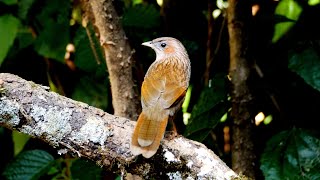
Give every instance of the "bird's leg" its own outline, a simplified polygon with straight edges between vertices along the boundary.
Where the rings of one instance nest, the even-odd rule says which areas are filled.
[[[170,128],[167,128],[171,130],[167,131],[166,130],[165,137],[166,139],[171,140],[179,136],[176,125],[175,125],[174,121],[174,117],[170,117],[168,123],[168,127]]]

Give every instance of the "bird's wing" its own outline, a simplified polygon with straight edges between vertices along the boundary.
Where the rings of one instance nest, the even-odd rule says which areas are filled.
[[[162,63],[152,67],[148,72],[147,76],[146,76],[142,85],[141,92],[141,98],[143,106],[147,107],[159,105],[165,109],[169,108],[178,103],[184,98],[186,92],[187,86],[187,80],[184,72],[173,63]]]

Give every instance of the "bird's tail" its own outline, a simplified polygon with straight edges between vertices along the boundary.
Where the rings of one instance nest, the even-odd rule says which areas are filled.
[[[168,120],[168,115],[162,114],[162,115],[166,116],[163,118],[159,118],[162,120],[153,120],[147,117],[143,111],[139,116],[132,138],[130,149],[132,153],[132,154],[137,155],[142,154],[145,158],[149,158],[154,155],[157,151],[160,144],[160,142],[164,135],[166,128]]]

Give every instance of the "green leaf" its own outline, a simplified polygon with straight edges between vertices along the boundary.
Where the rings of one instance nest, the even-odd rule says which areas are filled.
[[[26,19],[30,8],[34,2],[36,0],[21,0],[20,2],[19,0],[18,9],[18,17],[21,19]]]
[[[133,0],[132,4],[135,5],[143,3],[143,0]]]
[[[47,172],[54,161],[54,158],[48,153],[44,151],[40,150],[33,150],[29,151],[26,151],[18,155],[14,160],[14,161],[9,164],[8,165],[5,169],[3,173],[3,175],[6,179],[11,180],[34,180],[38,179]]]
[[[62,29],[69,31],[63,26],[65,25],[54,24],[50,24],[52,25],[49,25],[41,32],[36,40],[35,44],[35,48],[37,52],[41,55],[45,57],[50,58],[57,60],[62,63],[64,62],[64,56],[67,43],[68,43],[69,35],[68,35],[64,33],[59,34],[59,37],[55,37],[57,36],[56,32],[58,32]]]
[[[274,136],[268,141],[265,149],[262,155],[261,160],[261,167],[260,167],[263,172],[265,179],[320,179],[320,140],[306,131],[299,129],[293,129],[288,131],[284,131]]]
[[[191,113],[190,123],[186,126],[185,135],[187,137],[201,142],[206,138],[212,128],[213,128],[219,123],[222,116],[226,113],[228,109],[227,102],[227,95],[225,89],[226,78],[222,75],[217,75],[212,81],[212,86],[204,88],[200,96],[198,101],[194,107]]]
[[[301,77],[305,80],[304,81],[315,89],[319,91],[320,91],[320,58],[317,52],[312,48],[308,48],[299,53],[295,52],[294,51],[289,59],[289,61],[288,66],[290,70],[296,73]]]
[[[54,59],[64,63],[64,58],[66,50],[66,47],[69,42],[70,37],[69,32],[69,18],[71,11],[71,6],[70,1],[60,0],[47,0],[45,5],[42,9],[41,13],[36,16],[36,19],[39,24],[36,24],[36,29],[39,34],[35,42],[35,48],[37,52],[41,55],[45,57]]]
[[[100,80],[93,78],[91,78],[86,76],[81,78],[79,82],[76,86],[74,91],[72,94],[72,99],[79,101],[84,102],[92,106],[97,107],[101,109],[106,109],[108,106],[108,89],[109,85],[107,80]]]
[[[302,9],[299,5],[295,0],[281,0],[277,6],[275,10],[275,15],[280,17],[282,16],[290,21],[282,22],[275,24],[275,29],[273,37],[272,42],[276,42],[290,30],[298,19],[302,11]]]
[[[158,30],[160,27],[161,23],[160,12],[154,5],[142,3],[143,4],[138,4],[133,6],[129,6],[124,12],[122,18],[122,24],[127,36],[131,39],[133,40],[135,39],[139,41],[143,39],[145,40],[149,40],[158,34]]]
[[[90,36],[91,40],[90,42],[87,34],[85,28],[80,27],[75,34],[74,43],[76,51],[75,52],[75,65],[80,69],[86,72],[90,72],[93,73],[97,71],[97,68],[101,68],[102,67],[105,71],[106,69],[105,60],[104,60],[101,47],[96,37],[91,25],[89,24],[87,27],[90,32],[91,32],[92,36]]]
[[[12,134],[12,138],[14,142],[14,155],[18,155],[23,149],[25,145],[28,141],[30,138],[30,136],[26,134],[21,133],[17,131],[13,131]]]
[[[320,0],[308,0],[308,5],[312,6],[316,6],[316,5],[320,4]]]
[[[102,169],[93,162],[92,161],[88,161],[81,159],[76,159],[72,164],[71,169],[72,179],[86,180],[97,179],[102,179]]]
[[[20,25],[20,21],[15,17],[9,14],[7,15],[0,16],[0,34],[1,38],[0,43],[0,67],[9,50],[12,45],[17,34],[19,25]]]
[[[19,33],[17,35],[16,39],[18,46],[17,45],[17,50],[18,50],[28,47],[30,45],[32,45],[35,39],[34,38],[32,35],[31,31],[26,27],[22,27],[19,31]]]
[[[54,163],[52,163],[48,169],[48,170],[45,175],[43,179],[41,176],[41,179],[61,180],[64,179],[71,179],[70,176],[71,172],[70,174],[69,172],[71,163],[75,160],[71,158],[67,158],[62,156],[61,158],[55,159]],[[68,173],[66,173],[67,171]]]
[[[151,28],[158,27],[160,24],[160,14],[158,10],[152,5],[150,5],[138,4],[127,9],[124,13],[122,20],[122,22],[125,27],[138,28],[146,29]]]
[[[190,85],[187,90],[185,97],[185,99],[182,105],[182,111],[183,113],[187,113],[187,112],[189,105],[191,97],[192,86]]]
[[[18,1],[16,0],[1,0],[0,2],[2,2],[6,4],[7,5],[13,5],[17,4]]]

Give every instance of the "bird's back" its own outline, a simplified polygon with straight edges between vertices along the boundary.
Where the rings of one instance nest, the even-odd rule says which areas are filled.
[[[142,103],[144,108],[148,108],[154,106],[160,106],[164,109],[170,108],[175,102],[186,90],[188,88],[190,76],[190,66],[186,63],[181,63],[182,60],[178,57],[171,57],[170,59],[158,60],[153,63],[146,74],[142,87],[141,91]]]

